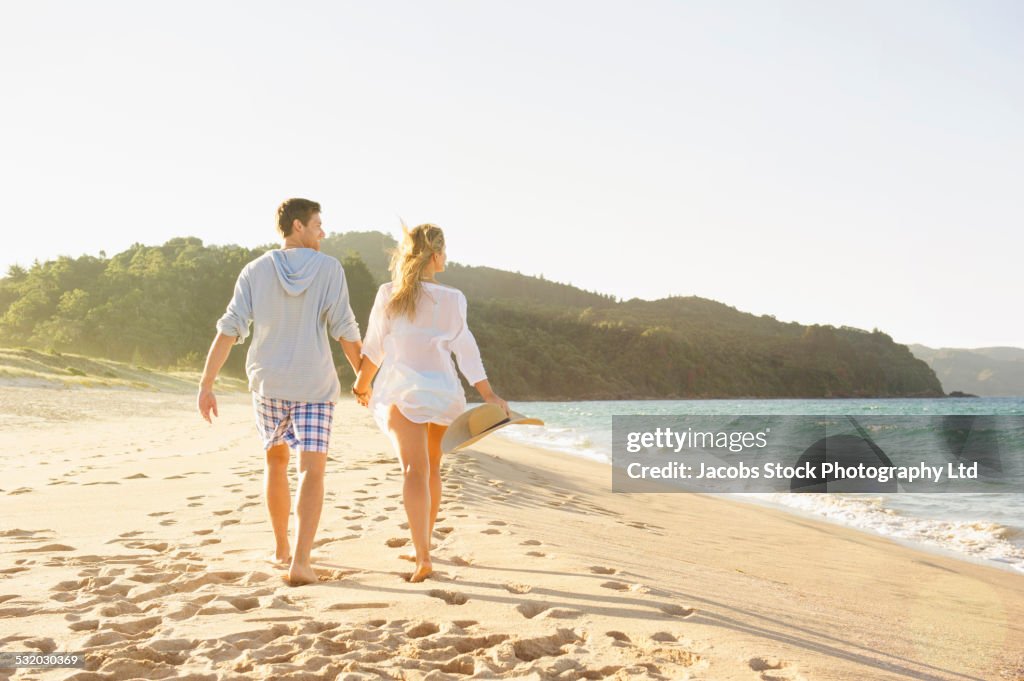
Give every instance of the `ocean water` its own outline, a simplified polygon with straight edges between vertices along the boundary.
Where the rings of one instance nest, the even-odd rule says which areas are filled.
[[[997,493],[833,494],[733,494],[725,496],[750,503],[763,504],[893,538],[904,543],[1024,573],[1024,492],[1003,492]],[[1024,415],[1024,398],[942,398],[938,399],[726,400],[545,402],[516,402],[513,406],[518,411],[545,420],[545,427],[525,426],[505,428],[498,436],[514,441],[555,450],[612,465],[612,415],[746,415],[771,414],[856,416],[861,415]],[[1003,454],[1024,459],[1024,442]],[[1010,480],[1012,488],[1024,491],[1024,480]]]

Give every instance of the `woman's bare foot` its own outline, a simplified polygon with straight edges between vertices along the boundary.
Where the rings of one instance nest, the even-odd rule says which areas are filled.
[[[289,552],[282,553],[279,551],[269,554],[266,558],[267,562],[273,564],[282,565],[291,563],[292,557]]]
[[[317,575],[309,564],[299,565],[293,562],[290,566],[287,574],[284,578],[285,582],[292,586],[298,586],[315,583],[318,581]]]
[[[424,581],[432,572],[432,564],[429,558],[425,560],[417,563],[417,567],[410,577],[409,581],[415,583]]]

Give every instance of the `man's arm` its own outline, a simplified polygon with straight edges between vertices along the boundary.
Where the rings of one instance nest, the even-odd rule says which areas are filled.
[[[338,339],[346,358],[353,370],[354,374],[358,375],[361,363],[362,344],[360,340],[351,341],[347,340],[343,337],[339,337]]]
[[[212,424],[210,416],[212,410],[213,416],[219,416],[215,396],[213,392],[213,386],[219,372],[228,358],[232,347],[239,337],[219,333],[212,343],[207,357],[200,384],[197,400],[197,406],[203,418]]]

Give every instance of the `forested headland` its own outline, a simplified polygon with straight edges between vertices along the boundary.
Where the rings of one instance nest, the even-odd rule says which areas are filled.
[[[620,301],[616,297],[516,273],[452,263],[438,280],[463,290],[469,302],[469,320],[493,385],[508,399],[625,399],[746,397],[852,397],[941,396],[942,388],[932,369],[883,332],[779,322],[770,316],[755,316],[711,300],[694,297]],[[26,267],[13,266],[0,281],[0,346],[29,348],[46,353],[75,353],[161,369],[199,369],[243,265],[273,247],[207,246],[199,238],[176,238],[160,246],[136,245],[113,256],[64,257]],[[387,279],[387,250],[396,245],[391,237],[376,231],[333,234],[322,241],[322,251],[340,259],[345,267],[354,312],[364,331],[377,286]],[[235,347],[224,373],[244,377],[244,348]],[[351,372],[334,343],[342,384],[351,380]]]

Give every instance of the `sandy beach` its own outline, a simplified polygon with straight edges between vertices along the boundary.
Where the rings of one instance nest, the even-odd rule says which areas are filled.
[[[273,538],[262,502],[262,459],[247,393],[220,394],[220,418],[210,427],[195,412],[191,393],[0,386],[0,546],[0,651],[81,652],[87,657],[85,669],[0,671],[0,679],[457,679],[461,678],[799,680],[1024,680],[1024,576],[898,545],[891,540],[765,508],[694,494],[613,494],[608,466],[491,438],[446,460],[445,496],[435,536],[435,575],[420,585],[404,581],[412,566],[397,556],[408,549],[397,459],[365,410],[345,401],[336,412],[325,507],[313,555],[321,582],[296,589],[282,583],[279,568],[267,562]]]

